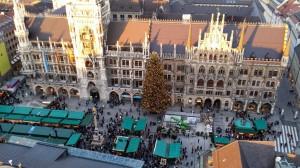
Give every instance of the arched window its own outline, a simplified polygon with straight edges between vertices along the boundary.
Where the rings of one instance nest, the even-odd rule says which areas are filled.
[[[199,56],[200,59],[203,59],[203,55],[201,53]]]
[[[219,75],[224,75],[225,73],[225,68],[223,67],[221,67],[218,72]]]
[[[209,69],[209,74],[214,74],[215,73],[215,69],[212,65]]]
[[[203,79],[199,79],[197,82],[197,86],[199,87],[203,87],[204,85],[204,80]]]
[[[85,66],[89,68],[92,68],[93,67],[93,63],[91,61],[87,60],[85,63]]]
[[[211,53],[209,56],[209,61],[212,61],[213,58]]]
[[[217,83],[217,86],[215,87],[222,88],[224,87],[224,82],[221,80],[220,79]]]
[[[94,74],[93,73],[89,71],[87,74],[87,77],[90,78],[94,78]]]
[[[217,61],[217,55],[214,55],[214,61]]]
[[[229,76],[233,76],[234,74],[234,70],[232,68],[229,72]]]
[[[207,87],[214,87],[214,81],[212,80],[208,80],[207,85]]]
[[[199,69],[199,73],[205,73],[205,67],[203,66],[202,65]]]

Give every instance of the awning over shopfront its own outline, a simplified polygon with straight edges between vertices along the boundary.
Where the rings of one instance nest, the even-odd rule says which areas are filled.
[[[134,99],[140,99],[138,100],[142,99],[142,96],[138,95],[134,95],[133,98]]]

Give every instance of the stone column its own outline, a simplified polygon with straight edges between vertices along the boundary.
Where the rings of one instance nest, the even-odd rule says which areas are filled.
[[[231,101],[230,109],[233,111],[233,107],[234,103],[235,102]]]
[[[273,115],[274,113],[275,103],[273,103],[271,109],[270,113]]]
[[[248,100],[246,100],[244,106],[243,111],[246,111],[247,109]]]
[[[260,113],[261,103],[263,102],[260,101],[257,107],[257,113]]]

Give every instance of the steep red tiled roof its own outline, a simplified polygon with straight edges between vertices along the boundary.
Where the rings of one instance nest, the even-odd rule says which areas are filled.
[[[68,22],[66,17],[59,17],[49,16],[47,17],[29,17],[25,18],[25,24],[29,31],[29,38],[32,40],[36,40],[36,36],[37,37],[42,41],[48,41],[50,36],[52,41],[60,42],[62,38],[65,41],[71,41],[71,39],[69,29]]]
[[[118,41],[120,45],[128,45],[131,43],[130,42],[134,45],[141,45],[144,41],[145,37],[145,33],[147,33],[148,35],[149,29],[149,21],[137,21],[131,20],[133,21],[123,22],[111,22],[109,26],[108,33],[108,39],[107,44],[110,45],[115,45],[117,42]]]

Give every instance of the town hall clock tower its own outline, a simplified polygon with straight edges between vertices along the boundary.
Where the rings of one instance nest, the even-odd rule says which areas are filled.
[[[110,11],[109,0],[78,0],[68,3],[66,6],[67,15],[68,19],[69,29],[72,41],[76,63],[76,67],[81,97],[86,98],[90,97],[104,101],[108,100],[107,87],[107,80],[105,68],[104,51],[103,47],[104,45],[104,36],[107,29],[107,25],[109,24],[109,19]]]

